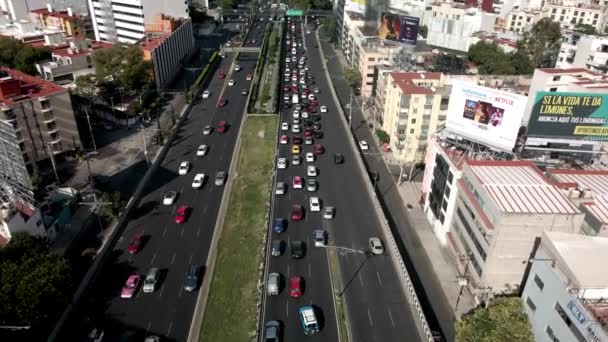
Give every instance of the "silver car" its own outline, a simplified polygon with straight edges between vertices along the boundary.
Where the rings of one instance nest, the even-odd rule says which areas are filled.
[[[331,206],[328,206],[323,209],[323,218],[328,219],[333,219],[335,214],[335,207]]]
[[[286,184],[283,182],[277,182],[276,185],[275,194],[278,195],[284,195],[285,193],[286,188]]]
[[[226,173],[223,171],[218,171],[215,178],[215,185],[217,186],[221,186],[225,184],[226,177]]]
[[[143,286],[143,292],[146,293],[150,293],[154,292],[159,278],[159,269],[157,268],[151,268],[148,272],[145,278]]]
[[[382,241],[378,238],[377,237],[373,237],[369,239],[369,243],[371,252],[376,255],[380,255],[384,254],[384,249]]]

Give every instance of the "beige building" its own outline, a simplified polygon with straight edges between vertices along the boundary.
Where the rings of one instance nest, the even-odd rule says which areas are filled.
[[[608,11],[605,3],[599,3],[599,1],[583,1],[579,0],[575,1],[555,0],[549,0],[544,3],[543,8],[544,16],[550,18],[554,21],[560,23],[561,27],[565,29],[574,29],[577,24],[587,24],[593,26],[597,32],[603,33],[607,23],[608,17]]]
[[[530,28],[544,17],[544,12],[540,10],[514,10],[509,13],[506,19],[506,23],[505,28],[507,31],[518,32],[524,32],[529,30]]]
[[[393,72],[388,75],[384,90],[384,102],[382,118],[382,129],[387,132],[390,137],[389,145],[395,159],[401,163],[423,162],[427,143],[429,138],[445,121],[450,89],[445,83],[445,76],[440,73]]]
[[[516,292],[521,284],[528,260],[533,252],[536,239],[540,237],[544,231],[578,233],[585,215],[553,184],[542,173],[531,161],[516,161],[466,160],[462,167],[462,177],[457,183],[458,188],[454,216],[448,238],[449,245],[459,261],[458,265],[461,273],[468,281],[469,288],[475,294],[490,293],[495,294]]]

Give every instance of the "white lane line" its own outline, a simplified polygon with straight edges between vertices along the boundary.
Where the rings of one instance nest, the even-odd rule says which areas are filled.
[[[289,315],[289,300],[287,300],[286,303],[286,317],[290,316]]]
[[[164,239],[167,230],[167,226],[165,226],[163,232],[162,236]]]
[[[183,193],[184,187],[183,185],[180,189],[180,194]]]
[[[382,282],[381,278],[379,274],[379,272],[375,272],[377,273],[377,277],[380,285],[382,288]]]
[[[175,259],[176,253],[174,253],[171,260],[170,264],[174,264],[173,263]]]
[[[192,264],[192,260],[193,256],[191,253],[189,260],[189,264]]]
[[[150,264],[152,264],[150,265],[154,264],[155,259],[157,255],[157,252],[155,252],[152,259],[151,260]]]
[[[197,237],[199,237],[201,228],[200,229],[200,225],[197,231]]]
[[[164,290],[164,286],[162,286],[164,284],[161,284],[161,288],[159,295],[159,297],[162,297]]]
[[[151,326],[151,321],[149,321],[147,325],[146,331],[146,335],[149,331]]]
[[[168,329],[166,336],[167,334],[167,336],[170,335],[172,329],[173,323],[174,322],[170,321]]]
[[[180,291],[179,289],[178,297],[181,297],[182,292],[183,288],[183,286],[180,286]]]
[[[180,238],[183,238],[184,230],[185,230],[183,226],[182,227],[180,235]]]
[[[358,278],[360,282],[362,287],[364,287],[363,280],[360,272],[358,275]]]
[[[367,314],[368,312],[368,316],[370,323],[370,325],[373,326],[373,321],[371,315],[371,313],[368,307]]]
[[[205,214],[207,211],[208,207],[206,205],[203,210],[203,214]]]
[[[389,317],[393,327],[395,327],[395,323],[393,319],[392,314],[390,309],[386,310],[388,311]]]
[[[308,275],[310,279],[311,276],[311,264],[309,261],[308,266]]]

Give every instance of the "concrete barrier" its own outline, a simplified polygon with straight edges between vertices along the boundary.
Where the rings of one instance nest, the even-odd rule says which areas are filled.
[[[413,316],[417,318],[418,328],[418,332],[421,338],[430,342],[434,341],[432,333],[420,304],[404,262],[399,251],[389,226],[388,221],[378,200],[370,178],[367,175],[367,170],[363,162],[363,157],[360,153],[356,140],[347,121],[347,116],[343,110],[327,68],[325,57],[317,30],[315,34],[321,57],[324,73],[329,84],[333,99],[340,114],[341,122],[345,128],[350,134],[349,144],[351,148],[359,158],[355,158],[357,166],[365,180],[365,187],[372,201],[384,235],[384,239],[387,245],[387,249],[395,267],[401,282],[402,289],[410,305],[409,307],[412,312]]]

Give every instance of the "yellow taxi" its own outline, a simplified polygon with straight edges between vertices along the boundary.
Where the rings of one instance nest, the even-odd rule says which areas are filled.
[[[292,154],[299,154],[300,152],[300,146],[298,145],[293,145],[292,148]]]

